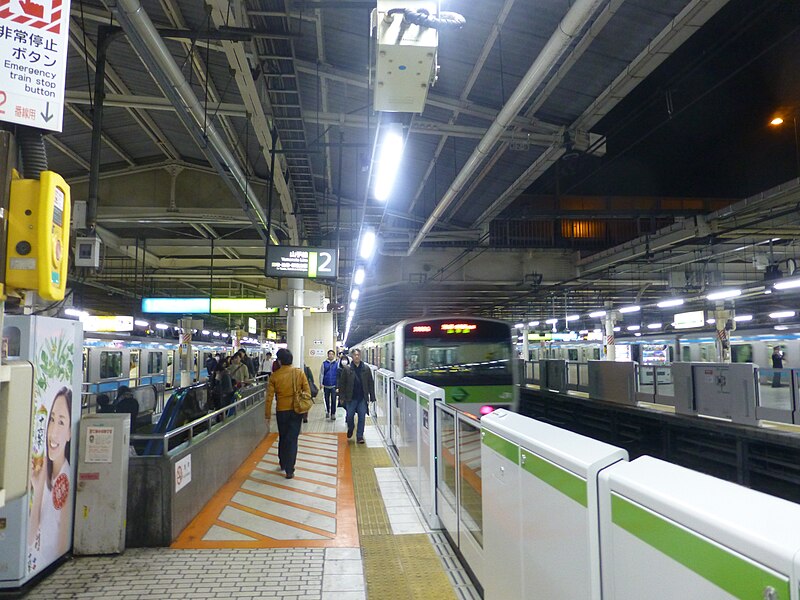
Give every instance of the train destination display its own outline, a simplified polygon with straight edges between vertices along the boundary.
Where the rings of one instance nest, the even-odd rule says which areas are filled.
[[[338,257],[335,249],[326,249],[306,247],[280,246],[268,246],[265,273],[266,277],[291,277],[316,279],[321,278],[335,278],[337,274]]]

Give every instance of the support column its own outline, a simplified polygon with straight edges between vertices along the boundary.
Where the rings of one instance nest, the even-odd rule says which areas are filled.
[[[605,318],[604,325],[604,360],[611,361],[616,361],[615,338],[615,334],[614,329],[616,320],[613,311],[608,311]]]
[[[180,329],[179,358],[180,380],[180,387],[187,387],[193,384],[191,374],[193,353],[191,341],[192,341],[192,334],[193,320],[190,318],[179,319],[178,325]],[[197,365],[199,375],[200,365]]]
[[[287,337],[288,347],[294,357],[293,366],[302,369],[304,365],[304,342],[302,297],[304,286],[304,280],[295,278],[288,279],[289,303],[287,317]]]
[[[530,360],[529,347],[529,326],[525,325],[522,330],[523,339],[522,344],[522,358],[524,362],[528,362]]]
[[[732,311],[724,309],[724,304],[719,303],[715,312],[715,323],[717,335],[715,344],[717,353],[717,361],[723,363],[730,363],[731,359],[730,336],[727,327],[728,320],[732,319],[733,315]]]

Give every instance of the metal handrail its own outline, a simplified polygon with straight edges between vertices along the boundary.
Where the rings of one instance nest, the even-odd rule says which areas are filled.
[[[191,422],[163,434],[131,434],[131,444],[135,441],[162,441],[162,456],[167,456],[169,452],[169,443],[170,439],[188,431],[189,435],[187,442],[191,444],[194,438],[194,429],[203,423],[208,422],[206,432],[211,433],[213,422],[217,417],[221,417],[220,423],[226,422],[227,418],[226,413],[233,411],[233,418],[237,416],[239,408],[245,408],[249,405],[253,406],[257,401],[252,400],[265,391],[263,384],[258,384],[245,389],[247,394],[235,402],[198,418]],[[196,384],[182,389],[189,390],[205,384]]]

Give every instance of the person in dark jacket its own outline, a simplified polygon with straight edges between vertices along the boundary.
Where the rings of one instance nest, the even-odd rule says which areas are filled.
[[[773,354],[771,355],[772,367],[774,369],[772,387],[775,388],[782,387],[781,379],[782,375],[781,369],[783,369],[784,354],[782,351],[780,346],[775,346],[773,350]]]
[[[214,409],[217,410],[231,403],[234,393],[233,381],[228,371],[228,359],[224,358],[219,361],[215,374],[215,383],[212,394],[214,405]]]
[[[128,413],[130,416],[130,430],[133,434],[136,424],[136,420],[139,410],[139,404],[133,393],[128,386],[123,385],[118,387],[117,397],[114,406],[116,413]]]
[[[364,436],[365,420],[368,413],[368,403],[375,400],[375,388],[371,369],[361,361],[361,351],[355,348],[351,353],[353,359],[351,365],[342,370],[339,383],[339,394],[344,401],[347,414],[346,420],[347,424],[347,438],[352,438],[353,432],[356,427],[355,422],[355,415],[358,414],[357,443],[364,443]]]
[[[322,364],[319,375],[320,382],[323,387],[324,397],[326,408],[326,418],[330,418],[330,420],[335,420],[335,414],[337,409],[336,402],[336,389],[338,364],[335,358],[335,353],[332,349],[327,352],[327,359]]]

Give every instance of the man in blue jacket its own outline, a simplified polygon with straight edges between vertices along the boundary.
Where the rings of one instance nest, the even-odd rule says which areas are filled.
[[[329,418],[334,421],[337,408],[336,395],[336,389],[338,362],[335,358],[335,351],[330,349],[327,353],[327,359],[322,364],[318,380],[323,387],[326,410],[326,418]]]

